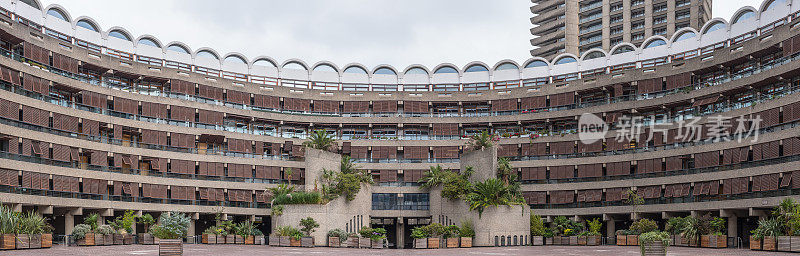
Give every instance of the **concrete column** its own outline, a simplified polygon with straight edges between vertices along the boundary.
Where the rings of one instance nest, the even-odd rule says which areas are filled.
[[[193,218],[191,219],[190,220],[187,235],[188,236],[194,236],[195,234],[195,230],[196,220]]]
[[[401,249],[399,248],[403,248],[404,244],[404,232],[403,234],[404,228],[404,224],[402,221],[402,217],[398,219],[396,225],[396,248]]]
[[[738,237],[738,216],[734,215],[728,217],[727,224],[728,236],[731,237]]]
[[[614,237],[616,232],[615,221],[612,219],[606,221],[606,227],[607,231],[606,232],[608,237]]]
[[[64,226],[65,232],[64,234],[68,235],[72,233],[73,230],[75,225],[74,222],[74,216],[76,216],[72,214],[71,211],[68,211],[64,216]]]

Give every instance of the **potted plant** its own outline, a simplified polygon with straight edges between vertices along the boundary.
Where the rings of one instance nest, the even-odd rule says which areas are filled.
[[[673,241],[672,245],[683,246],[688,246],[688,240],[683,236],[683,232],[686,228],[687,222],[685,218],[679,217],[673,217],[668,220],[665,226],[665,231],[671,235]]]
[[[103,237],[103,245],[113,245],[114,243],[114,235],[115,231],[114,230],[111,226],[107,225],[101,225],[97,227],[96,233],[102,235]]]
[[[616,239],[616,245],[620,246],[624,246],[627,245],[627,236],[628,230],[622,229],[621,230],[617,230],[615,233]]]
[[[140,244],[148,245],[155,244],[153,235],[149,233],[148,232],[153,224],[155,224],[155,220],[153,216],[149,214],[145,214],[140,217],[138,217],[138,223],[143,225],[144,229],[144,232],[138,234],[138,237]]]
[[[234,231],[235,224],[234,226],[233,222],[228,220],[229,221],[224,221],[220,222],[219,227],[219,228],[223,230],[220,232],[220,236],[224,237],[222,238],[218,238],[217,241],[218,243],[229,244],[234,244],[236,240],[235,229]]]
[[[358,234],[354,233],[350,233],[348,236],[346,246],[350,248],[358,248],[359,243],[359,239]]]
[[[552,229],[548,228],[546,228],[544,234],[543,233],[544,240],[544,244],[547,245],[553,245],[554,243],[554,237],[555,235]]]
[[[15,241],[15,236],[14,234],[18,228],[19,222],[19,214],[13,211],[11,208],[4,205],[0,205],[0,250],[6,250],[15,249],[16,244]]]
[[[540,245],[544,245],[544,235],[546,228],[543,222],[541,217],[531,212],[530,223],[530,234],[532,245],[536,246]]]
[[[329,230],[327,234],[328,242],[328,246],[331,247],[343,247],[344,244],[345,246],[346,241],[350,234],[342,230],[337,228],[338,229]]]
[[[371,246],[372,228],[365,226],[359,230],[359,243],[358,247],[361,248],[370,248]]]
[[[645,218],[634,221],[631,225],[630,229],[634,233],[626,238],[627,245],[638,245],[638,235],[658,230],[658,226],[655,221],[648,219]]]
[[[44,227],[46,224],[46,220],[31,211],[23,214],[19,218],[19,227],[17,231],[16,246],[17,249],[37,248],[41,248],[41,235],[44,231]]]
[[[419,249],[423,249],[427,248],[427,238],[429,235],[424,227],[414,227],[412,230],[411,234],[411,238],[414,239],[414,248]]]
[[[474,228],[472,222],[469,220],[464,220],[466,221],[462,221],[461,227],[460,227],[458,231],[459,231],[460,241],[459,240],[460,247],[464,248],[468,248],[472,247],[472,241],[475,234]]]
[[[212,226],[203,231],[201,239],[201,243],[206,244],[216,244],[217,242],[217,235],[219,234],[218,227],[216,226]],[[277,245],[277,243],[274,244]]]
[[[386,238],[386,230],[383,228],[375,228],[371,230],[370,238],[371,244],[371,248],[374,249],[382,249],[384,246]]]
[[[703,234],[707,234],[709,229],[709,222],[710,216],[705,215],[699,218],[689,216],[684,218],[686,222],[685,226],[682,233],[682,237],[685,237],[687,240],[688,246],[692,247],[696,247],[700,246],[700,239]]]
[[[73,229],[72,235],[78,245],[83,246],[91,246],[95,245],[95,237],[91,230],[90,226],[86,224],[77,224]]]
[[[428,234],[428,238],[427,241],[428,243],[427,248],[431,249],[432,248],[440,248],[441,246],[441,242],[440,235],[441,237],[444,231],[444,227],[442,224],[436,223],[432,223],[426,226]]]
[[[314,245],[314,239],[311,235],[315,230],[316,228],[320,226],[313,218],[309,217],[300,220],[301,231],[305,233],[305,234],[306,235],[301,238],[301,245],[304,247],[313,247]]]
[[[777,251],[800,251],[800,206],[791,198],[786,198],[773,210],[772,214],[782,225],[780,230],[782,235],[778,235],[777,240]]]
[[[670,244],[670,237],[669,233],[665,232],[654,231],[650,231],[642,234],[638,237],[638,241],[640,245],[641,256],[665,256],[666,254],[667,248]]]
[[[445,240],[446,248],[458,248],[459,246],[459,240],[460,236],[459,231],[459,227],[455,225],[452,225],[445,227],[445,231],[443,235],[443,237]]]
[[[182,255],[182,239],[187,235],[191,219],[183,213],[169,212],[171,213],[162,214],[159,219],[159,224],[153,226],[150,231],[153,235],[155,237],[159,239],[159,255]]]
[[[577,245],[578,243],[578,234],[577,230],[569,228],[564,230],[564,234],[567,238],[568,240],[567,245]],[[562,239],[562,244],[564,241],[562,237]]]
[[[598,219],[596,218],[588,222],[589,230],[582,233],[582,237],[584,237],[585,241],[584,245],[600,245],[601,241],[601,235],[600,231],[602,227],[602,222]]]
[[[301,240],[302,235],[300,231],[290,226],[283,226],[278,228],[277,232],[279,237],[279,241],[278,246],[301,246]]]
[[[758,227],[752,231],[751,242],[751,249],[753,249],[753,240],[760,241],[761,243],[757,242],[758,246],[755,247],[766,251],[775,251],[777,248],[777,237],[781,235],[781,223],[775,218],[766,218],[758,221]]]
[[[710,231],[708,235],[701,235],[701,246],[708,248],[723,248],[727,247],[727,236],[723,234],[726,226],[725,220],[719,217],[714,217],[709,223]]]
[[[253,222],[249,221],[245,221],[237,224],[237,231],[239,236],[243,237],[244,241],[242,242],[245,244],[251,245],[255,244],[256,236],[261,233]]]
[[[132,227],[135,223],[135,213],[131,210],[126,210],[122,216],[119,216],[112,221],[107,221],[108,225],[110,225],[116,231],[114,235],[114,244],[132,244]]]

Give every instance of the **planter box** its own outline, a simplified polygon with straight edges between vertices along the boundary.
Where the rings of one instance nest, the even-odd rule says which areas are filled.
[[[265,244],[264,237],[263,235],[258,235],[260,236],[254,236],[254,244],[263,245]]]
[[[94,239],[95,245],[99,245],[97,246],[103,245],[105,244],[104,239],[104,235],[100,234],[94,234]]]
[[[757,239],[752,236],[750,236],[749,241],[749,248],[752,250],[762,250],[762,246],[761,242],[763,241]]]
[[[85,246],[94,246],[96,243],[95,238],[96,238],[95,234],[91,233],[87,233],[84,238],[77,241],[78,245]]]
[[[10,250],[15,249],[16,244],[15,243],[15,235],[13,234],[0,234],[0,249],[5,250]]]
[[[417,249],[423,249],[427,248],[427,240],[426,238],[423,238],[419,239],[414,239],[414,248]]]
[[[580,245],[587,245],[587,237],[583,236],[579,237],[578,236],[577,244]]]
[[[439,248],[440,242],[440,238],[428,238],[427,241],[427,248],[432,249],[434,249]]]
[[[358,240],[358,248],[370,248],[371,246],[371,239],[362,237],[359,237]]]
[[[460,238],[446,238],[446,248],[458,248],[459,246],[459,242]]]
[[[600,245],[602,241],[601,240],[601,236],[587,236],[586,239],[586,245],[593,246]]]
[[[552,245],[554,244],[554,240],[553,237],[547,237],[549,238],[544,238],[545,243],[543,244],[548,245]]]
[[[371,240],[371,248],[374,249],[384,249],[385,239],[380,239],[378,240]]]
[[[182,248],[182,239],[160,239],[158,244],[159,252],[159,256],[181,256],[183,251]]]
[[[280,246],[280,238],[279,236],[271,235],[268,238],[268,245],[271,246]]]
[[[290,238],[289,241],[289,246],[294,247],[300,247],[302,245],[302,241],[300,240],[296,240],[292,238]]]
[[[244,238],[240,235],[235,235],[234,240],[236,244],[244,244]]]
[[[52,234],[42,234],[41,237],[41,243],[42,243],[41,247],[44,248],[51,248],[52,246]]]
[[[291,238],[287,236],[281,236],[279,239],[279,246],[291,246]]]
[[[359,238],[355,236],[350,236],[346,241],[346,247],[354,248],[358,248],[359,242]]]
[[[628,237],[625,235],[617,235],[616,238],[616,245],[620,246],[624,246],[627,245],[626,238]]]
[[[153,238],[154,244],[156,244],[156,245],[160,243],[160,239],[156,237]]]
[[[544,244],[544,237],[542,236],[532,236],[531,238],[532,245],[537,246],[545,245]]]
[[[314,241],[313,237],[302,237],[301,240],[301,246],[304,247],[314,247]]]
[[[16,237],[16,249],[26,249],[30,248],[30,239],[28,234],[17,234]]]
[[[255,237],[253,236],[247,236],[244,240],[244,244],[248,245],[252,245],[255,244]]]
[[[461,237],[460,240],[460,247],[465,248],[471,248],[472,246],[472,237]]]
[[[772,236],[766,236],[768,237],[764,237],[763,242],[762,249],[766,251],[776,251],[777,247],[777,238]]]
[[[107,235],[103,235],[103,239],[104,243],[102,244],[107,245],[113,245],[114,243],[114,234],[109,234]]]
[[[121,245],[123,244],[124,236],[123,234],[113,234],[113,244],[116,245]]]
[[[551,244],[556,245],[561,245],[562,243],[562,237],[560,236],[554,236],[553,239],[553,243]]]
[[[216,242],[217,236],[213,234],[202,234],[201,241],[201,243],[206,244],[216,244]]]
[[[719,235],[702,235],[701,238],[701,247],[710,248],[723,248],[727,247],[727,236]]]
[[[235,240],[235,235],[226,235],[225,238],[225,244],[235,244],[236,238]]]
[[[666,254],[666,247],[660,242],[662,241],[653,241],[653,243],[648,245],[643,245],[642,251],[642,255],[645,256],[665,256]]]
[[[791,237],[789,236],[778,236],[777,239],[777,251],[782,251],[786,252],[791,251]]]
[[[29,235],[30,245],[29,243],[29,248],[34,249],[42,248],[42,242],[41,238],[42,238],[41,234],[32,234],[34,235]]]
[[[791,245],[790,250],[792,252],[800,252],[800,236],[791,236],[790,245]]]
[[[150,245],[155,244],[155,240],[152,234],[148,233],[141,233],[138,235],[139,241],[139,243],[145,245]]]
[[[569,245],[578,245],[578,237],[576,236],[569,236]]]
[[[328,247],[341,247],[341,241],[339,237],[328,237]]]
[[[639,245],[638,242],[638,235],[627,235],[626,240],[626,245]]]

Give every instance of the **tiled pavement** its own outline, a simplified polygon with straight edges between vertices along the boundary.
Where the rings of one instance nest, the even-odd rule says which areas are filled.
[[[244,255],[248,256],[265,255],[336,255],[357,256],[388,255],[439,255],[443,256],[468,255],[508,256],[518,255],[523,256],[540,255],[587,255],[610,256],[639,256],[639,247],[601,246],[588,247],[584,246],[548,246],[506,247],[491,247],[456,249],[399,250],[393,249],[378,250],[343,248],[297,248],[239,245],[206,245],[190,244],[184,246],[184,255],[191,256]],[[107,255],[111,256],[134,255],[158,255],[158,247],[154,245],[126,245],[82,247],[66,247],[57,245],[49,249],[39,249],[4,251],[0,251],[0,255],[29,255],[68,256],[87,255],[96,256]],[[799,255],[788,253],[751,251],[744,249],[711,249],[676,247],[670,247],[667,255],[682,256],[755,255]]]

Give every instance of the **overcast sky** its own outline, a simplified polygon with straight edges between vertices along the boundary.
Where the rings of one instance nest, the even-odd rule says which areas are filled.
[[[221,53],[240,52],[250,59],[260,55],[270,56],[280,62],[290,58],[299,58],[311,64],[321,60],[330,60],[340,67],[352,62],[362,63],[371,68],[379,64],[390,64],[399,69],[418,63],[431,67],[444,62],[451,62],[460,67],[471,61],[480,60],[492,65],[503,58],[522,62],[530,57],[530,0],[401,0],[283,0],[238,0],[230,1],[208,0],[179,1],[157,0],[118,1],[98,0],[42,0],[43,7],[55,2],[64,6],[73,18],[85,15],[96,19],[103,30],[113,26],[125,27],[136,37],[143,34],[154,35],[165,44],[171,41],[183,41],[194,50],[203,47],[210,47]],[[714,0],[713,16],[728,19],[738,8],[745,5],[759,6],[762,0]]]

